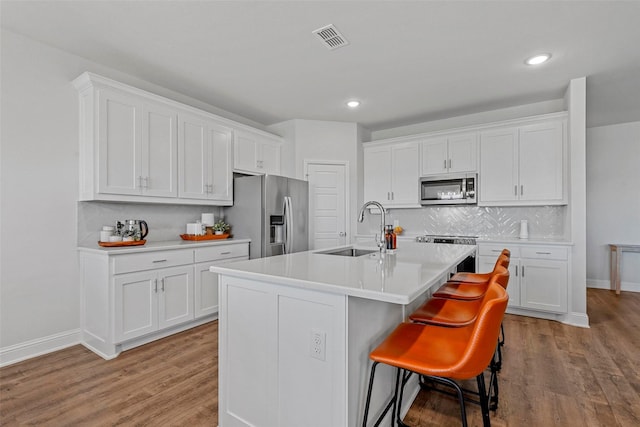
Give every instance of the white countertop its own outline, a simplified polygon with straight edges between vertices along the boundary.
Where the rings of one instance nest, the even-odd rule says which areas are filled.
[[[210,271],[225,275],[357,297],[400,304],[408,304],[446,276],[451,269],[476,250],[476,246],[403,242],[394,253],[381,256],[378,252],[358,257],[353,257],[323,254],[327,249],[242,261],[211,267]],[[371,249],[373,248],[354,244],[354,247]]]
[[[488,243],[501,243],[540,245],[573,245],[572,241],[563,238],[557,237],[531,237],[526,239],[522,239],[517,237],[482,237],[477,239],[477,244]]]
[[[98,253],[107,255],[156,251],[179,249],[183,249],[212,246],[239,243],[249,243],[251,239],[232,239],[209,240],[195,241],[179,240],[152,242],[147,242],[143,245],[139,246],[107,247],[100,247],[97,242],[93,245],[89,246],[79,246],[77,250],[87,252]]]

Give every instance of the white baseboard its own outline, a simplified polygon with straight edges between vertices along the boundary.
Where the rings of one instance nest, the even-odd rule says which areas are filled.
[[[0,367],[10,365],[28,359],[56,351],[75,345],[80,344],[80,329],[75,329],[18,344],[0,349]]]
[[[587,288],[606,289],[612,289],[609,280],[587,279]],[[623,291],[636,292],[640,292],[640,283],[623,281],[621,283],[621,290]]]

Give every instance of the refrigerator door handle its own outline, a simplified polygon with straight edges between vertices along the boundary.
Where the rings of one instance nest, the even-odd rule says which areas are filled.
[[[292,250],[293,228],[292,208],[291,197],[285,195],[284,202],[285,230],[285,242],[284,253],[289,254]]]

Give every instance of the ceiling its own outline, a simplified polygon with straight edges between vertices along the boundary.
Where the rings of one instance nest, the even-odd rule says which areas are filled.
[[[640,1],[263,1],[1,1],[2,27],[199,100],[266,125],[296,118],[304,119],[357,122],[372,131],[530,103],[562,98],[570,79],[587,76],[587,123],[589,127],[640,120]],[[311,32],[329,24],[334,24],[351,44],[331,52]],[[524,65],[524,58],[541,51],[554,55],[549,63],[536,68]],[[344,103],[355,97],[363,103],[357,110],[349,110]]]

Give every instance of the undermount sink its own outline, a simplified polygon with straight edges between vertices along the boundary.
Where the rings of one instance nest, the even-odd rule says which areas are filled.
[[[377,250],[364,249],[350,248],[345,248],[323,252],[319,252],[317,253],[325,254],[343,256],[356,257],[371,254],[379,251]]]

